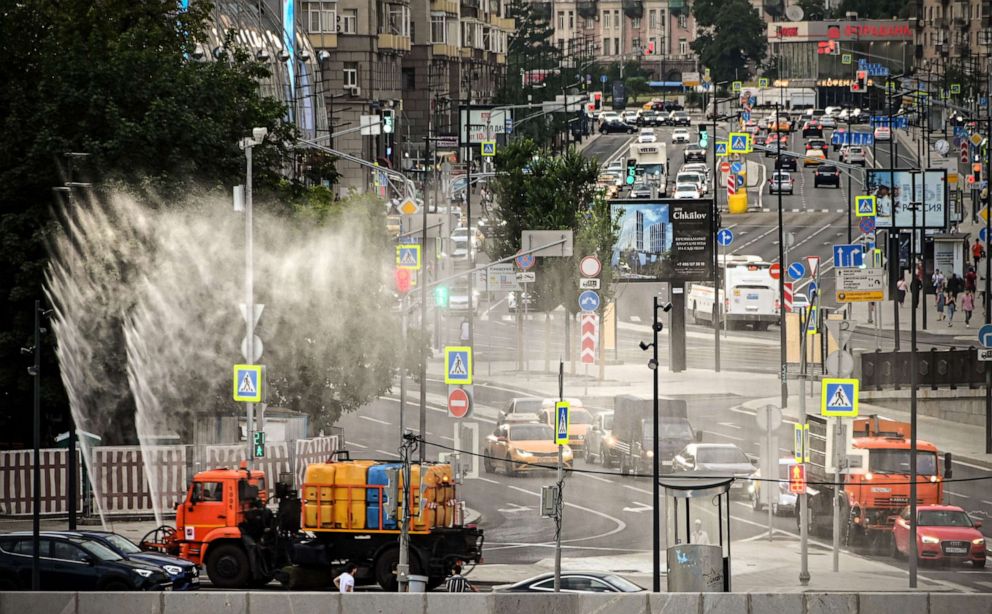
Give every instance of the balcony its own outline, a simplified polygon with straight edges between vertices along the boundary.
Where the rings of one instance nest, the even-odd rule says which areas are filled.
[[[337,33],[312,33],[307,35],[312,45],[315,49],[332,49],[337,48]]]
[[[586,19],[595,18],[598,13],[597,0],[581,0],[576,3],[576,9],[579,16]]]
[[[459,5],[458,0],[431,0],[431,11],[440,12],[457,15],[459,11]]]
[[[455,58],[460,57],[459,47],[452,45],[435,43],[432,47],[433,55],[437,57]]]
[[[378,49],[381,51],[410,51],[411,47],[411,40],[409,37],[400,35],[380,33],[378,36]]]
[[[489,20],[490,25],[503,31],[512,32],[515,28],[515,20],[511,18],[505,18],[494,15],[490,15]]]
[[[461,6],[466,8],[478,10],[481,8],[481,0],[460,0]]]
[[[638,19],[643,17],[644,12],[643,1],[641,0],[623,0],[622,3],[623,11],[626,16],[632,19]]]
[[[671,13],[675,15],[682,14],[687,12],[686,0],[669,0],[669,8]]]

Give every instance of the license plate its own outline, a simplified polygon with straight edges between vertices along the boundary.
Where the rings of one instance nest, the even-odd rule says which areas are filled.
[[[965,554],[968,552],[967,548],[948,547],[945,551],[950,554]]]
[[[192,578],[191,581],[192,584],[198,584],[200,583],[200,579],[198,576]]]
[[[759,299],[759,295],[755,294],[748,294],[746,298],[748,299],[746,300],[757,300]]]

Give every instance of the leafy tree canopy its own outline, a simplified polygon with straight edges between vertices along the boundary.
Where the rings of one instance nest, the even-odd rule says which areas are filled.
[[[766,26],[760,15],[748,0],[696,0],[692,5],[693,14],[702,32],[691,45],[703,65],[709,67],[713,78],[718,82],[746,78],[750,72],[750,66],[760,65],[767,52]]]

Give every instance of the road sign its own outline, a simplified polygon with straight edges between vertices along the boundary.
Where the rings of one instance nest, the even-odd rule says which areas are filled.
[[[978,336],[979,343],[986,348],[992,348],[992,324],[985,324],[979,329]]]
[[[569,440],[568,431],[570,416],[570,403],[567,401],[558,401],[555,406],[556,411],[555,432],[555,444],[560,445],[567,445]]]
[[[455,384],[468,385],[472,384],[472,348],[463,346],[457,347],[453,346],[445,347],[444,353],[446,369],[445,372],[445,384]]]
[[[715,154],[718,156],[727,156],[727,147],[728,143],[725,141],[714,141]],[[725,169],[724,172],[728,172]]]
[[[765,88],[769,86],[769,79],[765,77],[762,77],[758,79],[758,84],[759,88]]]
[[[580,359],[583,364],[594,364],[597,350],[599,335],[599,316],[595,313],[582,313],[580,320]]]
[[[262,340],[258,335],[253,335],[253,344],[252,348],[254,356],[248,356],[248,351],[247,336],[242,338],[240,347],[241,349],[241,353],[245,360],[251,363],[257,363],[260,358],[261,358],[264,348]]]
[[[815,302],[815,299],[818,292],[818,286],[815,281],[811,281],[807,286],[807,290],[808,298],[810,302]]]
[[[504,122],[505,124],[504,129],[506,134],[512,134],[513,128],[513,121],[511,116],[507,115]]]
[[[864,217],[869,216],[874,217],[876,214],[876,197],[873,195],[860,195],[855,197],[855,207],[857,217]]]
[[[793,282],[784,282],[784,303],[786,312],[793,312],[794,298],[794,286]]]
[[[742,162],[735,160],[730,164],[731,171],[735,174],[739,174],[743,166]]]
[[[466,390],[460,387],[450,388],[448,399],[448,408],[449,416],[456,418],[465,418],[470,412],[472,408],[471,398]]]
[[[600,273],[602,269],[602,265],[599,259],[594,256],[587,256],[581,259],[579,267],[580,273],[584,278],[597,277]]]
[[[863,248],[858,244],[839,244],[833,246],[833,256],[834,266],[838,268],[855,267],[864,267]]]
[[[600,290],[600,279],[596,278],[583,278],[579,280],[579,288],[583,290]]]
[[[979,231],[978,235],[981,242],[989,243],[988,242],[988,236],[986,230],[984,226],[979,229]]]
[[[802,263],[797,261],[792,263],[788,268],[788,273],[791,278],[795,281],[802,279],[806,273],[806,267]]]
[[[836,350],[828,355],[825,361],[824,366],[828,374],[840,377],[849,377],[853,372],[855,366],[853,356],[850,352],[843,350]]]
[[[400,204],[397,208],[401,214],[408,216],[414,215],[420,211],[420,207],[415,200],[410,198],[405,198]]]
[[[775,430],[781,425],[782,417],[782,410],[777,406],[769,404],[758,409],[755,416],[757,424],[761,430],[765,430],[770,429]]]
[[[772,263],[769,268],[769,273],[772,279],[778,280],[781,275],[781,267],[779,263]]]
[[[233,366],[233,399],[237,402],[259,403],[262,399],[263,375],[263,366],[259,365],[237,364]]]
[[[822,381],[821,404],[821,415],[829,417],[858,417],[858,398],[859,380],[855,379],[825,378]]]
[[[849,65],[853,63],[853,55],[850,53],[845,53],[841,55],[841,63],[844,65]]]
[[[491,157],[495,156],[496,152],[496,141],[481,141],[481,153],[482,157]]]
[[[741,113],[741,119],[745,122],[749,121],[751,118],[751,113],[750,111],[745,109]]]
[[[809,310],[809,314],[806,323],[806,331],[807,335],[816,335],[818,332],[818,318],[819,314],[817,305],[812,305]]]
[[[604,74],[600,76],[600,79],[601,83],[605,83],[609,80],[608,79],[607,75]]]
[[[728,151],[732,154],[745,154],[750,153],[750,133],[730,133],[729,138],[729,146]]]
[[[980,146],[984,138],[980,133],[976,132],[971,135],[970,140],[972,144],[976,147]]]
[[[734,239],[734,236],[731,230],[726,228],[720,230],[717,235],[717,241],[720,246],[726,247],[732,244]]]
[[[532,283],[536,282],[536,272],[531,272],[526,271],[524,272],[516,272],[516,279],[518,283]]]
[[[536,261],[536,257],[532,254],[523,254],[519,255],[515,258],[515,262],[518,267],[526,271],[530,269],[535,265]]]
[[[600,297],[595,291],[587,290],[580,294],[579,299],[579,305],[582,310],[588,312],[596,311],[600,305]]]
[[[723,173],[729,173],[731,170],[731,166],[729,162],[725,161],[723,161],[720,165],[720,171]]]
[[[421,267],[421,246],[417,244],[396,245],[396,265],[398,269],[405,270],[419,270]]]
[[[881,301],[885,300],[886,286],[884,278],[885,272],[884,268],[835,268],[835,297],[837,302],[842,303],[867,302]]]
[[[811,277],[816,277],[820,261],[820,256],[807,256],[806,259],[810,274]]]
[[[875,217],[866,217],[861,219],[859,223],[859,229],[865,234],[869,234],[875,231],[876,226]]]
[[[733,81],[732,84],[732,91],[735,92],[740,92],[742,89],[742,82],[740,81]]]
[[[985,362],[992,361],[992,349],[986,348],[978,348],[977,351],[977,357],[979,361]]]
[[[795,494],[804,494],[806,491],[806,469],[804,464],[790,464],[789,483],[789,492]]]
[[[795,463],[809,462],[809,424],[794,423],[794,445],[793,452]]]

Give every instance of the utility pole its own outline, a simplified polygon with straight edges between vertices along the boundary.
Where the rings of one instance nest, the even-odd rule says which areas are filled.
[[[986,369],[986,384],[985,407],[986,420],[985,447],[986,454],[992,454],[992,369]],[[987,239],[992,236],[992,192],[992,142],[987,148],[986,173],[989,180],[986,186],[986,196],[985,203],[987,210],[985,229]],[[992,323],[992,279],[992,254],[986,252],[985,272],[986,276],[985,299],[984,303],[985,324]],[[992,135],[992,54],[989,59],[986,101],[986,123],[987,129]],[[986,36],[986,45],[992,44],[992,40]]]
[[[28,370],[34,379],[33,410],[33,456],[32,479],[32,553],[31,586],[33,591],[40,591],[40,529],[41,495],[40,449],[41,433],[40,399],[41,359],[41,323],[42,309],[40,300],[36,300],[34,308],[35,319],[33,356],[34,360],[33,366]]]
[[[471,80],[474,72],[474,65],[470,65],[468,76],[466,80],[467,88],[466,137],[466,156],[465,160],[466,174],[466,184],[465,188],[466,206],[467,248],[470,269],[474,269],[474,255],[471,208],[472,158],[472,84]],[[466,341],[469,347],[474,347],[474,311],[475,307],[474,300],[474,275],[469,275],[467,288],[468,292],[468,337]],[[472,367],[474,371],[474,361]]]
[[[556,509],[554,580],[554,592],[560,592],[561,586],[561,537],[563,521],[563,513],[564,509],[563,500],[564,474],[563,465],[563,445],[559,443],[557,447],[557,472]],[[564,401],[563,385],[564,369],[564,361],[560,357],[558,378],[559,386],[559,401]]]
[[[714,293],[714,299],[712,309],[712,317],[714,337],[714,372],[720,372],[721,357],[720,350],[720,301],[721,279],[717,252],[714,248],[712,262],[713,267],[712,282]],[[716,144],[717,140],[717,111],[718,101],[714,85],[713,131],[711,136],[713,144],[712,173],[713,181],[713,193],[711,215],[711,231],[714,238],[719,230],[717,219],[719,212],[717,202],[719,190],[717,188]],[[729,150],[729,132],[727,145]],[[729,212],[729,198],[728,200],[728,214]],[[656,592],[661,589],[656,588]]]
[[[397,563],[397,570],[398,592],[408,592],[409,580],[409,526],[411,518],[411,458],[412,449],[417,446],[417,439],[410,431],[403,431],[400,449],[403,475],[401,493],[401,506],[399,559]]]
[[[910,417],[911,424],[910,445],[910,507],[909,562],[909,587],[913,589],[917,588],[917,567],[918,563],[917,540],[918,527],[917,522],[917,481],[918,477],[917,458],[917,384],[918,380],[917,365],[917,315],[915,307],[916,297],[914,297],[914,308],[911,315],[911,337],[910,360],[911,382]],[[910,206],[912,210],[912,234],[910,242],[910,258],[911,266],[915,272],[918,246],[916,242],[917,220],[916,212],[918,208],[915,179],[912,183]],[[914,284],[917,293],[922,289],[922,284]]]
[[[810,308],[806,322],[800,322],[800,346],[801,350],[799,380],[799,403],[800,419],[804,427],[803,433],[802,460],[805,469],[809,469],[806,465],[806,439],[805,435],[808,424],[806,409],[806,391],[805,387],[807,363],[806,357],[807,351],[807,330],[809,326],[809,318],[819,317],[819,309]],[[809,520],[808,497],[805,487],[799,497],[799,508],[801,551],[801,562],[799,580],[802,586],[808,586],[810,579],[810,575],[808,563]],[[783,267],[782,278],[784,278],[785,271]]]
[[[787,265],[785,258],[784,220],[782,190],[778,188],[777,193],[778,215],[778,239],[780,272],[779,281],[780,348],[781,405],[783,409],[788,408],[787,357],[787,345],[785,307],[785,296],[784,287]],[[776,168],[781,169],[782,150],[781,141],[778,139],[776,153]],[[775,108],[775,115],[776,133],[781,128],[780,115],[781,103],[776,103]],[[800,394],[801,399],[804,394]]]

